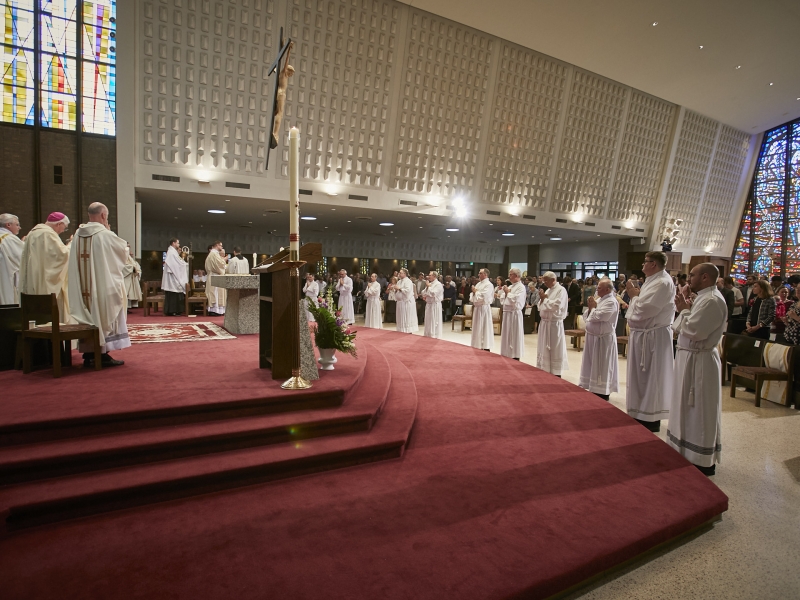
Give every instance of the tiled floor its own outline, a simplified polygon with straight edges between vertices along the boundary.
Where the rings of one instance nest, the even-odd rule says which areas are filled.
[[[583,589],[571,597],[609,600],[621,598],[661,599],[779,599],[800,598],[800,433],[800,412],[764,400],[761,408],[754,408],[753,393],[740,391],[731,399],[727,388],[723,392],[722,434],[723,458],[712,481],[730,497],[730,507],[713,529],[624,572],[601,580],[589,590]],[[611,396],[611,402],[621,410],[625,410],[626,359],[619,357],[620,391]],[[562,374],[566,380],[577,383],[583,353],[569,349],[570,371]],[[524,363],[536,365],[537,338],[535,334],[526,336]],[[470,341],[470,332],[451,332],[449,323],[445,323],[444,339],[467,345]],[[496,335],[494,352],[499,353],[500,338]],[[665,437],[666,423],[662,423],[661,439]]]

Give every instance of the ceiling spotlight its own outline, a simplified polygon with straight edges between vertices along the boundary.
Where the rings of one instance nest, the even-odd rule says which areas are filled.
[[[652,23],[653,28],[654,27],[658,25],[658,22],[656,21]]]
[[[225,199],[226,202],[230,202],[232,200],[228,199]]]
[[[771,82],[770,81],[769,86],[773,86],[774,84],[775,83]]]
[[[553,241],[560,241],[563,239],[560,237],[551,237],[550,240]]]
[[[225,210],[215,209],[210,209],[206,212],[214,214],[225,214],[226,212]]]
[[[446,228],[446,231],[451,232],[456,232],[460,230],[457,228]]]
[[[210,182],[209,180],[205,179],[198,179],[197,182],[201,184],[209,184]]]
[[[734,68],[738,70],[739,69],[741,69],[741,65],[738,65]]]
[[[386,227],[390,226],[394,226],[394,223],[388,222],[383,222],[378,224],[381,226],[385,226]]]
[[[178,211],[182,211],[182,208],[177,208]]]
[[[502,233],[502,235],[508,237],[513,236],[516,234],[509,232],[504,232],[506,233]]]
[[[310,216],[302,216],[301,219],[302,220],[312,221],[317,219],[316,217]]]
[[[467,216],[467,214],[466,209],[462,206],[457,206],[455,210],[455,216],[458,218],[463,218]]]
[[[705,46],[701,45],[700,44],[699,49],[703,49],[704,47]]]

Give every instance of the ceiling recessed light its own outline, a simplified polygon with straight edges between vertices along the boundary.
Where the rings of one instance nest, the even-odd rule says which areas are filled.
[[[182,211],[182,208],[177,208],[178,211]]]
[[[653,25],[654,27],[658,25],[658,22],[656,21],[652,23],[652,27]]]
[[[210,209],[206,212],[214,214],[223,214],[227,212],[224,210],[214,209]]]
[[[774,84],[775,83],[771,82],[770,81],[769,86],[773,86]]]
[[[331,211],[335,211],[337,209],[333,208],[332,207]]]
[[[422,226],[418,227],[422,229],[424,227]]]
[[[225,199],[226,202],[230,202],[232,200],[228,199]]]
[[[493,226],[493,223],[489,223],[490,226]]]
[[[252,224],[254,222],[250,221],[249,224]]]
[[[741,65],[738,65],[734,68],[738,70],[739,69],[741,69]]]
[[[198,183],[203,184],[207,184],[211,182],[207,179],[197,179]]]
[[[510,232],[506,232],[501,234],[504,236],[508,236],[506,237],[514,236],[515,234]]]
[[[317,219],[316,217],[310,216],[302,216],[301,219],[302,220],[312,221]]]
[[[700,44],[699,49],[703,49],[704,47],[705,46],[701,45]]]
[[[551,237],[550,240],[553,241],[560,241],[563,239],[560,237]]]
[[[346,222],[350,223],[353,221],[349,220]]]
[[[323,227],[326,229],[329,227],[327,226]]]
[[[378,225],[387,227],[390,226],[394,226],[394,223],[388,222],[382,222]]]
[[[176,217],[175,215],[174,219],[178,219],[177,215]]]
[[[451,232],[456,232],[460,230],[457,228],[446,228],[446,231]]]

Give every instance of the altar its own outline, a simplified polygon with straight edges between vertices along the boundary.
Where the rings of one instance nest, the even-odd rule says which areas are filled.
[[[259,334],[259,300],[258,295],[259,279],[258,275],[240,274],[227,274],[225,275],[212,275],[210,279],[211,285],[227,289],[227,297],[224,324],[225,329],[234,334]]]

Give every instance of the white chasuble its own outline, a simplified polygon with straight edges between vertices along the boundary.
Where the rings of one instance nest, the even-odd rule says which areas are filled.
[[[473,305],[473,310],[471,340],[471,347],[481,349],[492,349],[494,340],[494,328],[492,320],[491,305],[494,300],[494,287],[488,277],[476,283],[475,291],[470,294],[470,300]]]
[[[619,314],[619,305],[614,293],[610,292],[601,298],[597,298],[597,306],[593,309],[584,308],[583,315],[586,327],[585,346],[582,358],[579,386],[594,393],[608,395],[618,391],[618,352],[615,332]]]
[[[396,329],[398,332],[409,333],[417,332],[419,327],[416,311],[415,294],[414,286],[408,277],[404,277],[399,279],[396,285],[395,295],[396,303]]]
[[[186,289],[185,286],[188,282],[188,265],[180,256],[177,250],[171,245],[167,251],[166,260],[163,269],[162,282],[161,286],[164,291],[168,291],[176,293],[185,293]]]
[[[381,285],[376,281],[368,284],[365,290],[364,294],[367,299],[365,317],[365,327],[382,329],[382,319],[380,299],[381,291]]]
[[[336,289],[339,293],[338,306],[341,311],[341,317],[347,324],[351,324],[355,322],[353,298],[352,296],[353,286],[353,280],[348,276],[346,276],[337,280]]]
[[[19,304],[19,273],[24,243],[19,238],[4,227],[0,227],[0,304]]]
[[[538,306],[541,319],[538,331],[537,356],[537,367],[555,375],[559,375],[568,370],[568,361],[563,322],[568,312],[568,293],[557,281],[553,287],[546,290],[544,299],[539,299]]]
[[[315,280],[310,282],[306,281],[303,288],[304,297],[308,299],[305,304],[307,305],[309,301],[316,307],[318,306],[319,286]],[[315,319],[309,310],[306,307],[306,316],[308,322],[315,322]]]
[[[506,357],[524,359],[524,343],[523,310],[526,303],[526,289],[524,284],[518,281],[509,287],[508,292],[501,292],[502,312],[501,344],[501,355]]]
[[[674,360],[673,362],[673,334],[671,326],[675,311],[675,287],[669,274],[665,271],[660,271],[646,279],[638,296],[632,298],[626,313],[627,322],[630,329],[627,363],[627,385],[626,404],[628,415],[639,420],[651,422],[668,417],[670,399],[672,395]]]
[[[129,254],[126,242],[100,223],[90,222],[79,227],[72,242],[68,270],[68,296],[71,315],[78,323],[97,326],[103,353],[131,346],[126,323],[127,297],[123,273]],[[91,352],[91,347],[82,341],[78,349],[83,352]]]
[[[679,333],[675,360],[673,393],[669,407],[669,421],[666,439],[669,444],[692,463],[699,466],[708,467],[720,462],[721,450],[721,363],[717,347],[725,329],[727,318],[727,304],[715,285],[699,291],[690,309],[682,311],[673,327]]]
[[[205,263],[205,271],[207,272],[206,293],[208,300],[210,310],[219,314],[224,314],[226,305],[227,291],[225,288],[216,287],[210,284],[212,275],[224,275],[226,271],[226,264],[225,260],[219,252],[212,249],[207,256]]]
[[[443,321],[442,312],[442,304],[444,289],[442,284],[437,280],[435,280],[424,288],[421,294],[426,303],[424,336],[440,339],[442,338],[442,325]]]
[[[53,228],[45,224],[37,224],[26,237],[20,267],[20,293],[39,295],[56,294],[59,310],[59,318],[61,323],[70,323],[67,274],[70,245],[64,245],[59,236]]]

